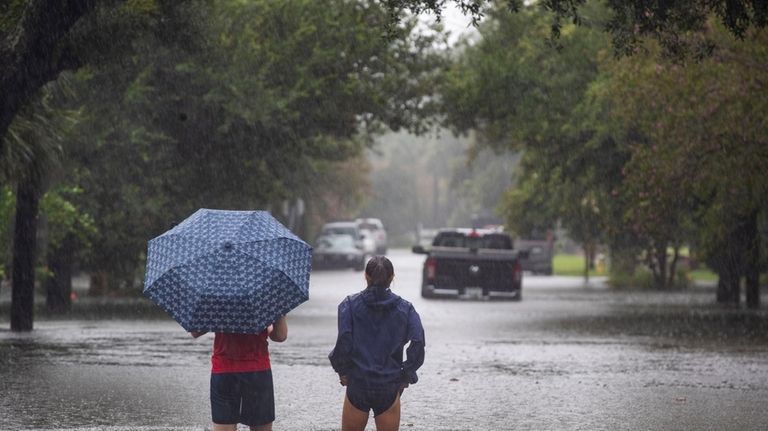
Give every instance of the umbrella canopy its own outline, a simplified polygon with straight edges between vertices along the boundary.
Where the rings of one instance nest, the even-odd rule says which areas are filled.
[[[311,265],[312,248],[282,225],[266,211],[239,211],[200,209],[172,229],[149,241],[144,287],[144,294],[169,314],[187,331],[242,333],[259,333],[278,318],[309,298],[309,276]]]

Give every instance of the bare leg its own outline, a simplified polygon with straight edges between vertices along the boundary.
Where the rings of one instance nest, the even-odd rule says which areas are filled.
[[[341,431],[363,431],[367,423],[369,414],[360,410],[353,406],[345,395],[342,417]]]
[[[400,414],[401,410],[400,401],[400,396],[399,394],[390,408],[384,412],[374,417],[377,431],[398,431],[400,423]]]
[[[250,431],[272,431],[272,422],[270,422],[270,423],[262,425],[256,426],[252,426],[250,427]]]

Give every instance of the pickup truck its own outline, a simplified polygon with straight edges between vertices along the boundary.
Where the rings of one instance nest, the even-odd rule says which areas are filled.
[[[552,275],[553,271],[553,249],[551,241],[543,240],[515,239],[515,247],[521,254],[521,265],[523,270],[535,274]]]
[[[507,234],[492,230],[459,228],[455,229],[440,229],[434,239],[430,248],[418,244],[412,248],[412,252],[427,255],[423,268],[421,297],[430,298],[444,295],[461,296],[480,296],[484,297],[501,296],[520,301],[522,297],[522,270],[518,251],[514,250],[512,238]]]

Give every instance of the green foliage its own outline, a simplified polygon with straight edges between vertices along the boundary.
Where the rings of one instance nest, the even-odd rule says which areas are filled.
[[[597,155],[605,157],[605,146],[611,142],[596,135],[588,121],[575,121],[597,73],[598,55],[607,49],[607,42],[598,29],[603,12],[598,8],[592,8],[582,27],[566,26],[563,30],[557,47],[547,44],[545,35],[549,30],[550,16],[535,7],[527,7],[512,17],[503,11],[494,11],[479,29],[482,38],[478,43],[465,47],[457,62],[446,74],[446,84],[443,90],[447,122],[459,131],[474,129],[478,131],[481,144],[498,149],[525,149],[517,188],[507,193],[502,203],[502,210],[510,230],[526,235],[534,231],[542,232],[553,227],[555,220],[561,217],[577,240],[597,241],[606,187],[597,183],[613,176],[614,165],[590,166],[590,160]]]
[[[633,274],[611,272],[607,282],[609,286],[619,289],[643,289],[647,290],[658,289],[658,284],[655,279],[654,275],[649,269],[642,269],[631,273]],[[687,269],[678,267],[672,281],[666,287],[666,289],[676,289],[678,290],[690,288],[694,281]]]
[[[507,227],[510,231],[521,237],[530,237],[534,232],[543,233],[555,226],[557,213],[550,195],[551,186],[544,180],[539,178],[538,174],[534,172],[515,187],[511,187],[506,190],[499,205]]]
[[[764,117],[753,113],[768,110],[765,64],[768,64],[768,31],[749,32],[742,43],[730,41],[722,27],[712,22],[708,36],[718,40],[720,48],[702,62],[684,66],[657,61],[653,52],[617,63],[610,69],[613,81],[611,95],[614,118],[626,125],[632,158],[625,168],[625,191],[636,198],[635,205],[627,209],[626,220],[642,236],[680,243],[685,239],[694,240],[710,254],[720,248],[738,218],[763,207],[768,190],[768,181],[763,173],[768,171],[768,123]]]
[[[764,2],[756,1],[719,1],[695,0],[648,2],[640,0],[626,1],[613,0],[608,2],[608,6],[614,14],[606,29],[613,35],[613,40],[617,53],[628,55],[635,54],[642,50],[645,39],[652,39],[661,47],[663,55],[676,61],[691,56],[700,59],[709,55],[722,39],[714,38],[707,32],[711,17],[715,17],[728,31],[730,41],[743,38],[749,29],[764,29],[768,21],[768,8]]]
[[[613,288],[622,289],[651,289],[655,288],[653,274],[647,270],[639,270],[631,273],[632,274],[617,272],[611,272],[609,279],[607,280],[607,284]]]
[[[589,25],[599,26],[605,14],[589,2],[580,10],[592,10],[591,20],[579,27],[563,27],[557,54],[538,37],[545,30],[546,16],[534,8],[525,8],[515,17],[493,14],[480,28],[482,39],[466,48],[449,71],[444,95],[447,121],[459,130],[479,129],[482,146],[517,151],[524,148],[522,171],[515,188],[506,193],[502,205],[509,228],[523,233],[560,219],[573,237],[587,246],[603,241],[621,256],[645,256],[657,287],[670,287],[682,283],[667,250],[691,242],[700,250],[717,250],[747,215],[766,210],[768,155],[766,116],[754,113],[768,111],[764,67],[768,64],[766,30],[745,31],[743,41],[734,40],[718,22],[711,20],[697,36],[716,42],[717,48],[701,61],[687,64],[664,60],[664,43],[649,42],[631,58],[615,59],[607,55],[605,39]]]
[[[22,15],[26,2],[22,0],[11,0],[0,3],[0,34],[4,34],[9,31],[18,21]]]
[[[407,20],[396,28],[396,38],[381,37],[387,13],[377,2],[336,0],[330,4],[305,0],[240,2],[232,0],[213,3],[142,1],[124,3],[121,9],[100,6],[70,38],[90,61],[75,74],[64,74],[71,83],[70,109],[80,112],[74,133],[67,143],[64,164],[68,175],[54,178],[61,190],[79,192],[60,195],[65,201],[52,203],[61,219],[56,219],[54,241],[75,225],[84,235],[83,268],[106,275],[109,286],[136,287],[139,283],[147,240],[169,228],[199,207],[230,208],[271,208],[285,199],[304,198],[309,212],[331,212],[341,202],[351,211],[361,202],[366,166],[358,159],[371,134],[383,127],[417,129],[431,108],[428,96],[434,85],[434,67],[442,62],[429,37],[412,34],[414,22]],[[186,44],[183,36],[195,30],[201,34]],[[107,43],[116,33],[126,35],[127,40]]]
[[[59,187],[46,193],[41,200],[40,207],[41,216],[47,220],[47,231],[46,244],[50,249],[58,246],[66,235],[74,235],[83,247],[88,247],[90,238],[96,233],[94,220],[87,214],[78,209],[73,203],[71,197],[81,194],[82,190]],[[11,244],[13,220],[15,211],[15,202],[16,198],[11,187],[5,184],[0,190],[0,243],[2,247],[0,251],[0,280],[4,279],[10,273],[9,269],[12,255]],[[41,267],[38,271],[38,275],[49,276],[45,269]]]
[[[72,235],[78,240],[80,245],[86,248],[90,247],[90,240],[97,232],[95,221],[90,215],[82,212],[72,201],[72,196],[82,195],[82,189],[59,187],[46,193],[40,201],[40,212],[47,219],[48,237],[48,248],[55,248],[59,246],[67,235]]]
[[[79,112],[62,108],[61,99],[66,97],[66,84],[51,83],[43,88],[33,100],[18,113],[10,127],[6,136],[2,137],[4,151],[0,156],[0,177],[11,182],[34,180],[35,181],[47,181],[50,172],[59,165],[63,149],[62,145],[67,139],[78,119]]]
[[[642,49],[643,41],[649,39],[656,41],[663,49],[664,56],[679,60],[688,57],[704,58],[719,42],[706,34],[707,20],[713,15],[727,29],[731,37],[742,38],[751,29],[763,29],[768,23],[768,7],[765,2],[748,0],[683,0],[650,2],[646,0],[610,0],[604,3],[611,16],[604,26],[604,31],[611,35],[615,53],[622,56],[635,54]],[[548,12],[551,16],[548,28],[548,39],[556,44],[571,24],[580,24],[589,20],[592,2],[585,0],[543,0],[528,3]],[[454,0],[455,4],[465,13],[471,16],[474,24],[478,23],[485,13],[500,10],[515,12],[524,11],[526,2],[518,0]],[[440,19],[445,1],[425,0],[388,0],[386,4],[397,18],[397,12],[406,9],[418,13],[428,11]]]

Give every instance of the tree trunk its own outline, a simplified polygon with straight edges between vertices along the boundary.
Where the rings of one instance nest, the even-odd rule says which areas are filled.
[[[589,271],[592,266],[590,261],[591,259],[590,257],[594,255],[593,251],[594,245],[590,242],[585,242],[583,247],[584,249],[585,263],[584,272],[584,276],[585,284],[589,284]]]
[[[17,188],[13,249],[12,280],[11,331],[31,331],[33,327],[35,276],[37,221],[39,201],[39,190],[35,181],[21,181]]]
[[[746,293],[746,303],[749,308],[759,308],[760,304],[759,266],[760,258],[760,238],[758,228],[758,211],[754,210],[750,215],[745,226],[746,243],[745,256],[745,275],[746,281],[745,285]]]
[[[73,234],[68,234],[57,248],[53,250],[49,253],[47,261],[49,270],[52,272],[52,276],[46,281],[46,305],[48,310],[55,312],[66,312],[70,310],[71,306],[72,282],[72,269],[74,261],[74,252],[76,242],[76,238]]]
[[[723,303],[740,304],[740,278],[737,271],[733,271],[732,269],[725,269],[719,273],[717,296],[717,302]]]
[[[741,265],[739,237],[739,227],[735,226],[731,230],[728,235],[720,253],[717,259],[717,272],[719,276],[717,294],[717,302],[737,304],[740,302],[740,291]]]
[[[680,246],[675,246],[674,248],[673,257],[669,267],[669,271],[667,285],[670,289],[671,288],[675,287],[675,281],[677,265],[679,258],[679,254]]]
[[[668,257],[666,247],[666,243],[662,244],[664,245],[655,250],[655,256],[656,262],[658,266],[658,271],[656,281],[655,279],[656,288],[663,290],[668,288],[667,281],[667,276],[668,270],[667,259]]]

